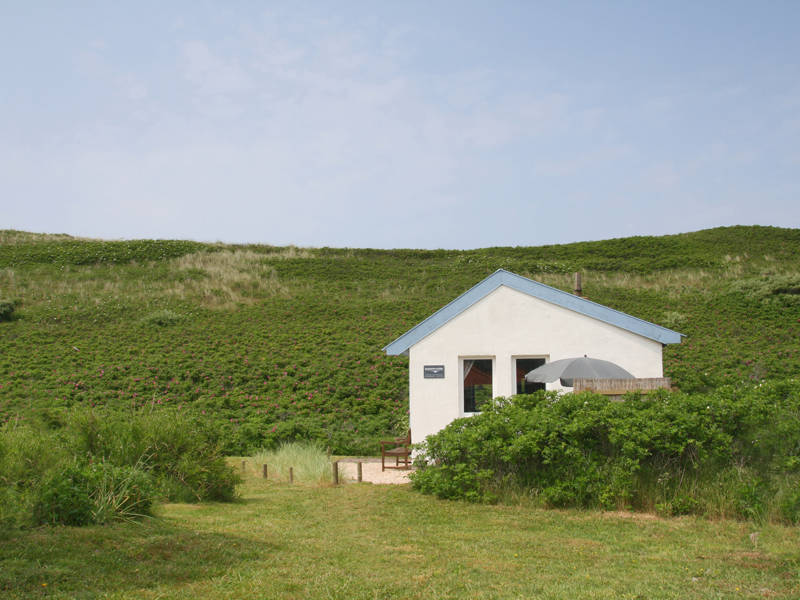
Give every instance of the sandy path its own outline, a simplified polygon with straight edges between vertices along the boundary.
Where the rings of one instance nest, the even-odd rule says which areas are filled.
[[[404,484],[409,483],[408,477],[410,470],[388,469],[382,472],[381,467],[380,458],[375,463],[375,459],[360,459],[362,463],[362,481],[380,484]],[[357,478],[357,463],[359,459],[343,459],[339,461],[340,477],[349,480],[355,481]]]

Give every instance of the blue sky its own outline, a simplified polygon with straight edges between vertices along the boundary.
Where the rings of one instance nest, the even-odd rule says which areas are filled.
[[[800,2],[275,2],[0,2],[0,227],[107,238],[174,238],[314,246],[455,248],[556,243],[634,235],[659,235],[733,224],[800,225]]]

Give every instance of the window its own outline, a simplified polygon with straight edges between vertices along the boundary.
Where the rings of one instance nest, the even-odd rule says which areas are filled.
[[[492,359],[463,359],[463,409],[464,413],[471,413],[480,412],[484,404],[492,398],[492,385],[493,363]]]
[[[545,383],[534,383],[525,381],[526,374],[532,370],[546,363],[545,358],[517,358],[515,361],[516,394],[530,394],[536,391],[546,389]]]

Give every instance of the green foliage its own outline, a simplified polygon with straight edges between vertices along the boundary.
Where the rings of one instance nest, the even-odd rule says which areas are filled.
[[[7,424],[0,429],[0,527],[5,529],[33,524],[56,524],[77,525],[136,519],[150,514],[155,499],[190,502],[210,500],[232,501],[241,477],[225,462],[216,433],[208,430],[208,425],[174,411],[117,413],[113,411],[74,409],[62,415],[57,428],[29,425]]]
[[[0,245],[0,268],[40,264],[60,266],[72,265],[119,264],[129,263],[133,261],[155,261],[178,257],[201,250],[214,251],[217,246],[189,241],[149,240],[106,241],[94,240],[80,240],[56,238],[52,241],[33,241],[24,243]]]
[[[731,285],[732,291],[739,293],[749,299],[758,301],[767,304],[773,304],[779,306],[800,306],[800,273],[777,275],[773,274],[765,275],[755,278],[747,278],[736,281]]]
[[[70,456],[62,445],[52,443],[51,436],[41,434],[36,429],[15,423],[9,423],[0,427],[0,530],[31,524],[33,506],[42,480],[71,461]]]
[[[789,524],[795,525],[800,522],[800,480],[788,481],[781,487],[777,500],[779,520]]]
[[[91,497],[91,480],[85,469],[76,464],[70,464],[53,473],[42,481],[38,495],[33,506],[33,517],[34,523],[39,524],[83,526],[91,522],[93,505]]]
[[[140,320],[145,325],[159,327],[164,327],[176,324],[181,321],[182,316],[174,311],[167,309],[162,309],[151,313]]]
[[[782,520],[791,520],[800,474],[800,381],[790,380],[761,385],[725,387],[712,394],[686,394],[662,390],[645,397],[630,393],[622,403],[589,393],[558,395],[552,392],[495,400],[484,413],[455,421],[439,433],[428,437],[417,460],[419,470],[411,476],[416,489],[442,497],[492,502],[509,490],[528,490],[547,506],[656,509],[667,514],[714,513],[759,521],[773,511],[776,497],[781,497]],[[720,498],[719,489],[727,490]]]
[[[702,512],[702,504],[695,498],[686,494],[677,494],[670,500],[662,502],[656,503],[655,507],[658,513],[671,516],[679,516],[693,514]]]
[[[239,475],[226,464],[219,442],[219,433],[210,429],[207,423],[175,411],[137,412],[121,415],[112,411],[93,411],[77,410],[72,412],[66,434],[71,450],[77,455],[93,457],[119,465],[142,468],[152,474],[163,496],[172,501],[192,502],[209,500],[230,501],[235,498],[235,488],[239,481]]]
[[[660,325],[678,331],[687,325],[687,316],[681,312],[675,311],[666,311],[663,315],[659,322]]]
[[[92,523],[106,523],[118,520],[130,520],[150,515],[156,492],[149,474],[136,467],[118,466],[102,462],[83,464],[67,464],[49,474],[37,488],[32,510],[34,524],[83,526]]]
[[[5,321],[10,321],[14,316],[14,312],[20,303],[18,299],[12,300],[6,300],[0,298],[0,322]]]
[[[151,515],[152,506],[157,496],[157,492],[152,475],[141,466],[115,465],[104,462],[93,462],[87,467],[91,489],[90,494],[93,503],[92,522],[101,524],[119,520],[132,520]]]

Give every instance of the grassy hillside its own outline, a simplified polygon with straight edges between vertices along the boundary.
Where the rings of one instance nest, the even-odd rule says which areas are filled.
[[[342,453],[375,452],[377,439],[402,427],[407,409],[407,359],[382,355],[381,347],[498,268],[505,268],[569,291],[572,271],[582,270],[586,296],[598,302],[686,333],[684,344],[665,349],[665,372],[684,390],[706,389],[724,382],[793,376],[800,371],[800,230],[765,227],[731,227],[663,237],[640,237],[552,246],[491,248],[471,251],[375,250],[226,245],[179,241],[101,241],[0,230],[0,299],[20,300],[12,320],[0,323],[0,422],[18,418],[59,422],[59,409],[77,404],[190,411],[225,428],[229,452],[241,452],[296,437],[314,437]]]

